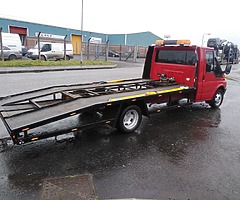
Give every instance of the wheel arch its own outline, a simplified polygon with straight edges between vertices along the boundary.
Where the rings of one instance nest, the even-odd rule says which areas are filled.
[[[142,115],[146,116],[147,117],[151,116],[150,115],[148,110],[147,105],[145,101],[137,101],[135,105],[136,105],[141,109],[142,113]]]
[[[219,85],[219,86],[215,88],[216,89],[212,91],[211,96],[209,96],[209,98],[211,97],[211,99],[209,99],[205,100],[208,102],[211,101],[215,94],[218,90],[222,90],[224,95],[226,91],[226,87],[223,85]]]
[[[66,60],[70,60],[71,58],[69,54],[66,54]]]
[[[223,101],[226,90],[227,89],[223,86],[220,87],[219,86],[212,97],[212,99],[208,101],[205,101],[213,108],[219,108],[221,105]],[[216,96],[217,95],[219,96]]]
[[[226,89],[226,88],[227,87],[221,86],[218,88],[218,90],[221,89],[225,95]]]
[[[40,57],[44,57],[44,60],[47,61],[48,59],[47,55],[43,54],[41,54]]]
[[[148,111],[147,105],[145,101],[144,100],[140,100],[138,101],[126,102],[121,104],[119,111],[120,112],[124,109],[129,106],[134,105],[138,106],[141,110],[142,111],[142,115],[149,117],[150,115]]]
[[[226,87],[222,85],[219,86],[219,88],[218,86],[214,92],[213,91],[212,98],[218,90],[222,90],[224,95],[226,91]]]
[[[8,55],[8,60],[11,60],[11,56],[12,57],[16,58],[14,59],[17,60],[17,56],[13,53],[12,53]]]

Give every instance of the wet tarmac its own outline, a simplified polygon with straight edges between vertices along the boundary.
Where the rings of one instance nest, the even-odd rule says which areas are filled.
[[[0,151],[0,199],[6,200],[19,199],[41,199],[44,179],[87,174],[92,174],[97,196],[101,199],[122,198],[163,199],[240,199],[240,135],[239,131],[240,101],[240,82],[235,80],[228,80],[228,89],[223,103],[220,109],[211,109],[207,104],[201,103],[152,115],[150,119],[144,117],[141,126],[135,133],[127,134],[122,134],[107,126],[102,126],[87,130],[78,133],[76,138],[69,136],[67,140],[61,138],[57,141],[53,138],[18,146],[9,145],[5,147],[1,146]],[[61,128],[56,123],[53,128]]]

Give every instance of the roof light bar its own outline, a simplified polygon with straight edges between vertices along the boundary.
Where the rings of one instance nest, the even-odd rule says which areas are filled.
[[[164,44],[164,40],[156,40],[155,44],[158,45],[163,45]]]
[[[190,45],[191,44],[190,40],[177,40],[177,44],[182,45]]]
[[[182,46],[186,45],[186,46],[191,44],[190,40],[156,40],[156,43],[154,44],[159,45],[182,45]]]

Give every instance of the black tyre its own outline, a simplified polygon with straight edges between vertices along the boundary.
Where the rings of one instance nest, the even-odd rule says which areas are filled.
[[[125,133],[129,133],[135,131],[139,126],[142,120],[142,113],[141,109],[137,106],[136,105],[133,105],[126,107],[122,112],[118,121],[118,127],[117,127],[121,132]]]
[[[9,56],[9,60],[17,60],[17,56],[12,54],[12,55]]]
[[[69,61],[70,60],[70,56],[66,55],[66,60]]]
[[[213,98],[209,103],[209,105],[213,108],[219,108],[221,105],[223,101],[224,95],[224,94],[223,90],[219,89],[219,91],[218,89],[213,97]]]

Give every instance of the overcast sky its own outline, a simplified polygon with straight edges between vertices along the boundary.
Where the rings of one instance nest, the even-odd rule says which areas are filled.
[[[239,24],[240,15],[237,0],[164,0],[150,0],[146,1],[142,0],[83,0],[83,30],[109,34],[122,33],[124,34],[149,31],[161,37],[165,35],[170,35],[172,39],[190,39],[193,44],[201,45],[203,35],[206,42],[209,37],[218,37],[229,40],[240,45],[240,29]],[[42,0],[38,1],[28,0],[10,0],[12,1],[2,0],[0,8],[0,16],[4,17],[45,24],[77,29],[81,30],[81,10],[82,0],[69,0],[65,1],[53,0]],[[210,36],[204,34],[211,33]]]

